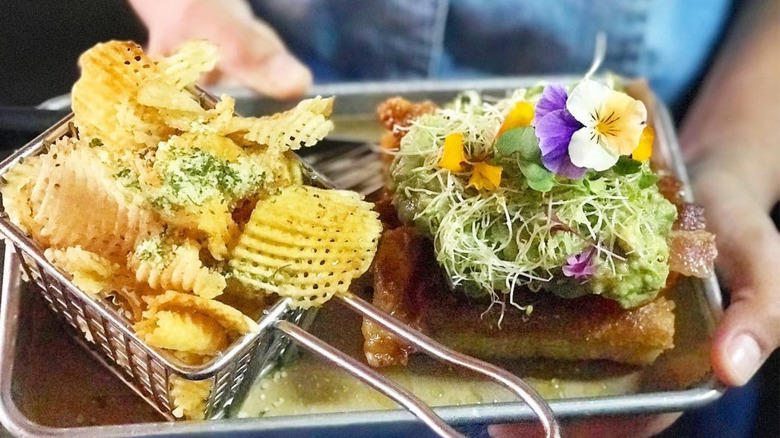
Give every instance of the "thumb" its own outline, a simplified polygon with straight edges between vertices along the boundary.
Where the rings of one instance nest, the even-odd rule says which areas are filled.
[[[776,276],[780,268],[780,237],[764,206],[753,194],[744,181],[731,173],[715,171],[701,173],[695,185],[698,200],[706,207],[708,225],[717,236],[719,251],[718,264],[727,283],[732,288],[732,303],[726,310],[714,334],[712,350],[712,364],[717,377],[728,386],[741,386],[749,380],[780,342],[780,289]]]

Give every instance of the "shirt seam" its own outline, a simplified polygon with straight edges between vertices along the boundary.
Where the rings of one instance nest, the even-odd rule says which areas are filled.
[[[435,14],[432,32],[430,55],[427,76],[430,77],[435,77],[439,69],[443,53],[444,42],[446,29],[446,23],[449,10],[450,0],[439,0]]]

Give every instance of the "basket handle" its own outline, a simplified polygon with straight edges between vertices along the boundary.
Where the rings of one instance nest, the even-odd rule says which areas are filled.
[[[341,302],[361,315],[377,322],[397,336],[437,359],[457,365],[483,375],[492,379],[511,391],[527,404],[540,420],[547,438],[560,438],[560,426],[550,406],[537,391],[522,379],[502,368],[471,356],[456,351],[411,328],[394,317],[351,293],[338,296]]]
[[[451,363],[484,375],[499,383],[514,393],[527,404],[540,420],[544,429],[546,438],[560,438],[560,426],[550,406],[533,388],[520,378],[497,366],[458,352],[447,347],[408,326],[392,316],[353,294],[348,293],[337,296],[344,305],[361,315],[378,323],[400,338],[440,360]],[[372,369],[324,342],[292,323],[280,319],[274,326],[297,343],[330,361],[397,402],[411,412],[442,437],[462,437],[462,435],[444,422],[432,409],[409,391]]]
[[[467,438],[450,426],[442,419],[425,403],[409,391],[386,377],[328,344],[294,324],[284,320],[278,320],[274,327],[282,332],[290,339],[316,354],[332,362],[352,375],[397,402],[421,420],[436,433],[443,438]]]

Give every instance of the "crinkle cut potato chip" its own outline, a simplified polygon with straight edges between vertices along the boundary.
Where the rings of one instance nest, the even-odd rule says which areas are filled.
[[[136,333],[149,345],[154,347],[205,355],[215,355],[228,345],[228,336],[224,327],[214,319],[204,314],[187,310],[161,310],[154,313],[151,318],[143,320],[135,325]]]
[[[96,297],[102,292],[110,289],[114,277],[120,269],[119,265],[91,252],[84,250],[79,246],[62,249],[47,248],[43,255],[56,266],[72,274],[74,284],[86,292]]]
[[[172,414],[178,418],[185,418],[195,420],[201,420],[205,418],[206,402],[210,394],[213,384],[211,379],[207,380],[197,381],[187,380],[173,374],[170,378],[170,394],[173,400],[174,409]]]
[[[179,89],[173,85],[161,80],[151,80],[144,83],[139,87],[138,94],[138,102],[144,105],[157,108],[161,110],[178,111],[197,114],[205,112],[200,105],[192,95]]]
[[[2,199],[3,209],[8,215],[10,220],[36,239],[41,239],[40,232],[40,226],[34,221],[35,207],[31,200],[32,189],[37,175],[39,174],[42,161],[41,157],[30,157],[14,166],[3,175],[5,182],[2,188]]]
[[[140,46],[132,42],[112,41],[95,46],[80,56],[81,77],[74,85],[72,92],[72,106],[75,124],[78,126],[80,138],[99,138],[111,148],[131,147],[135,145],[136,132],[147,134],[146,145],[152,146],[172,133],[171,129],[161,122],[158,111],[154,108],[142,105],[137,102],[137,92],[142,83],[161,74],[156,62],[144,54]]]
[[[130,265],[135,272],[137,281],[148,284],[152,289],[174,289],[179,291],[192,292],[199,296],[207,298],[214,298],[221,295],[226,286],[225,278],[217,272],[204,266],[199,255],[200,249],[196,244],[190,241],[185,241],[180,244],[170,246],[154,257],[146,251],[144,251],[145,245],[138,245],[135,252],[130,258]]]
[[[196,82],[201,75],[214,69],[220,58],[217,47],[203,40],[192,40],[186,42],[179,46],[175,53],[159,62],[159,66],[163,71],[163,75],[166,82],[181,90],[190,85]]]
[[[139,241],[162,232],[163,226],[155,212],[127,200],[129,194],[111,175],[111,170],[94,155],[92,149],[80,147],[71,150],[59,149],[54,153],[45,156],[29,198],[35,207],[34,221],[40,226],[40,233],[45,244],[57,247],[77,246],[113,261],[124,260]],[[84,215],[84,208],[89,208],[89,218]]]
[[[154,292],[149,289],[137,284],[134,277],[129,270],[117,263],[112,262],[97,254],[85,250],[78,246],[63,249],[47,248],[44,252],[45,257],[59,268],[70,274],[75,285],[96,299],[104,299],[121,309],[121,313],[131,321],[139,321],[142,317],[142,313],[146,306],[142,298]]]
[[[382,227],[370,203],[364,202],[357,193],[301,186],[284,188],[278,195],[259,201],[232,254],[230,265],[233,275],[242,282],[261,291],[269,291],[292,299],[294,305],[303,308],[321,305],[335,294],[346,292],[352,280],[366,272],[372,261]]]
[[[333,105],[333,98],[326,98],[317,97],[300,102],[295,108],[288,111],[270,116],[258,118],[234,118],[229,128],[229,133],[242,133],[245,139],[259,144],[278,148],[282,150],[296,150],[304,146],[312,146],[326,136],[333,128],[333,122],[328,119],[332,111]]]
[[[228,205],[222,200],[213,198],[198,204],[192,203],[175,211],[166,218],[169,224],[182,228],[201,231],[207,238],[207,246],[212,256],[218,260],[222,260],[227,256],[229,243],[233,241],[239,232],[238,226],[233,219]]]
[[[221,302],[189,294],[173,291],[168,291],[160,295],[148,297],[147,302],[149,308],[145,314],[148,319],[153,319],[156,313],[160,311],[171,310],[185,312],[196,312],[211,318],[229,332],[241,335],[257,329],[257,324],[239,311]]]

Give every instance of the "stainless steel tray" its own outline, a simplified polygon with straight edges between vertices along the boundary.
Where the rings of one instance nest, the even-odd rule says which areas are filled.
[[[208,421],[204,423],[145,423],[129,425],[71,428],[44,426],[37,424],[23,415],[13,396],[13,359],[18,328],[16,316],[20,303],[15,283],[18,279],[19,266],[10,255],[5,262],[3,301],[0,310],[0,352],[0,421],[14,433],[26,436],[148,436],[177,435],[228,436],[234,433],[268,432],[269,436],[312,436],[323,434],[365,436],[380,433],[389,435],[416,432],[422,427],[412,415],[402,410],[351,412]],[[544,80],[569,80],[573,78],[537,78],[498,79],[482,81],[384,83],[355,85],[351,84],[325,86],[312,90],[314,94],[338,96],[334,116],[337,127],[332,138],[373,141],[378,131],[374,116],[375,105],[390,96],[401,94],[413,99],[448,100],[464,89],[474,89],[501,96],[506,90],[533,85]],[[703,405],[718,398],[724,389],[711,376],[688,388],[657,392],[643,392],[612,396],[552,400],[551,406],[559,417],[571,417],[676,411]],[[522,403],[502,403],[441,407],[435,411],[452,424],[489,423],[534,418],[530,409]],[[657,104],[649,111],[655,114],[655,125],[658,144],[657,151],[682,181],[688,181],[668,111],[663,105]],[[713,327],[721,312],[720,292],[715,278],[691,282],[697,316],[694,324],[705,327],[705,333]],[[231,90],[231,94],[238,96],[238,111],[245,114],[275,111],[283,108],[284,104],[257,100]]]

